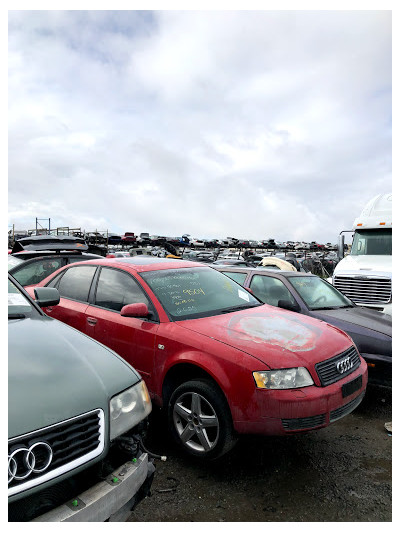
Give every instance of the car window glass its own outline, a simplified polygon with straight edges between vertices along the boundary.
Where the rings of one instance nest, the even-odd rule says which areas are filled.
[[[18,315],[31,315],[35,311],[33,307],[30,303],[28,299],[22,293],[9,279],[8,282],[8,316],[11,318],[15,317]]]
[[[61,258],[43,258],[26,264],[13,274],[19,283],[24,286],[37,284],[63,265],[63,259]]]
[[[17,257],[10,255],[8,257],[8,270],[9,270],[14,267],[23,263],[24,261],[21,259]]]
[[[272,277],[261,275],[254,275],[250,283],[250,287],[255,296],[264,302],[277,307],[279,300],[286,300],[295,303],[295,299],[287,288],[279,279]]]
[[[223,273],[238,283],[242,285],[243,285],[245,280],[247,276],[247,273],[241,273],[235,272],[223,271]]]
[[[310,309],[315,310],[322,308],[335,308],[353,305],[350,300],[341,293],[330,284],[317,276],[300,276],[298,277],[290,277],[289,281],[297,291]]]
[[[90,288],[93,277],[96,270],[96,266],[78,266],[76,267],[72,267],[66,270],[59,283],[58,289],[61,297],[69,298],[80,301],[87,301]]]
[[[119,312],[123,306],[132,303],[144,303],[149,306],[149,300],[137,283],[129,274],[114,269],[106,268],[102,268],[100,274],[95,297],[95,305]]]
[[[164,270],[144,272],[141,275],[153,291],[168,314],[177,320],[202,316],[209,316],[226,312],[231,312],[237,309],[262,305],[253,296],[240,285],[228,277],[210,267],[197,268],[168,269]]]

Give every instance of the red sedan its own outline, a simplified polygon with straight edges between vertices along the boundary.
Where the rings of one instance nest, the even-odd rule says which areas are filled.
[[[223,274],[203,264],[186,261],[145,256],[137,256],[130,258],[102,259],[68,265],[42,281],[39,286],[57,287],[61,296],[60,305],[43,309],[46,313],[74,327],[116,351],[143,375],[155,405],[167,408],[169,420],[169,426],[176,441],[187,452],[198,457],[215,458],[230,450],[239,434],[285,435],[322,428],[353,411],[362,400],[367,382],[367,366],[349,336],[335,327],[315,319],[263,304],[244,288]]]

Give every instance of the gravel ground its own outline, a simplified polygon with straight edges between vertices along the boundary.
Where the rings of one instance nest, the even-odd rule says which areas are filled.
[[[175,449],[167,434],[164,418],[158,412],[152,413],[151,428],[146,443],[152,452],[169,456],[167,462],[156,461],[156,472],[150,496],[141,502],[129,518],[129,522],[283,522],[392,521],[391,493],[392,479],[392,438],[384,427],[385,422],[392,421],[392,403],[391,390],[368,386],[367,393],[362,403],[353,413],[324,429],[299,436],[266,438],[258,437],[243,437],[230,453],[217,461],[206,464],[184,457]]]

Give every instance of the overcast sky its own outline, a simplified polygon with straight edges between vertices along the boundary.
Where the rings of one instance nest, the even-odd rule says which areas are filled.
[[[392,127],[392,36],[390,11],[9,11],[8,64],[8,229],[34,229],[36,219],[51,219],[51,227],[67,226],[88,231],[106,230],[120,234],[129,231],[171,236],[188,233],[195,237],[225,237],[336,242],[339,231],[349,228],[369,198],[392,189],[391,157]]]

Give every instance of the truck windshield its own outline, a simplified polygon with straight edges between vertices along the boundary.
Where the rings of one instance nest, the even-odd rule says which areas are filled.
[[[392,255],[392,229],[372,229],[368,230],[356,230],[351,249],[351,255]]]

